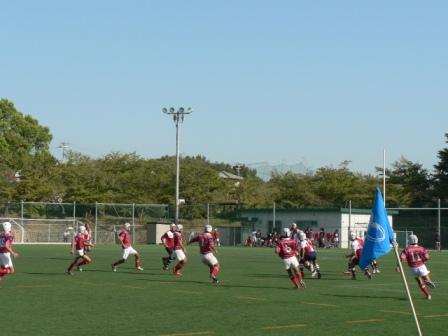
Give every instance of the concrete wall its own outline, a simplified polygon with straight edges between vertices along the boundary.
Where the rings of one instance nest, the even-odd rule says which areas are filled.
[[[155,223],[157,224],[150,223],[152,224],[147,224],[147,243],[150,244],[161,244],[161,237],[164,233],[170,229],[170,224],[165,224]]]

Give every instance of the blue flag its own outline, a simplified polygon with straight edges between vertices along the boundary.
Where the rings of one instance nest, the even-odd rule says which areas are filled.
[[[376,191],[369,225],[363,248],[362,255],[359,264],[360,268],[363,269],[370,264],[373,260],[377,259],[391,250],[391,244],[393,243],[394,239],[393,231],[389,222],[386,210],[384,206],[383,198],[380,189],[376,187]]]

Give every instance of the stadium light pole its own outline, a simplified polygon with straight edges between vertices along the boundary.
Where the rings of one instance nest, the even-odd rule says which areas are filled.
[[[172,117],[176,127],[176,181],[175,204],[175,223],[178,224],[179,214],[179,179],[180,181],[179,174],[180,170],[179,149],[180,140],[179,135],[179,124],[184,121],[184,116],[193,112],[193,110],[189,107],[186,109],[181,107],[177,110],[173,107],[168,108],[170,109],[164,107],[162,110],[163,113],[173,116]]]

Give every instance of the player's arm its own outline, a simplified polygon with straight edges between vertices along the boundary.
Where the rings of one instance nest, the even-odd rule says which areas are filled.
[[[12,257],[18,257],[19,255],[19,254],[13,251],[12,248],[11,244],[6,244],[6,246],[4,248],[12,255],[14,256]]]
[[[190,243],[198,242],[199,240],[199,236],[194,236],[196,237],[191,238],[187,244],[188,245],[192,244]]]

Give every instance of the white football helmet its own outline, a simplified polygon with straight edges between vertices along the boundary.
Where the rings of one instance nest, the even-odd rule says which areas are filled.
[[[351,240],[355,240],[356,238],[356,233],[352,231],[351,233],[350,231],[350,238]]]
[[[173,222],[170,226],[170,230],[174,232],[175,230],[176,232],[177,227],[178,226],[174,223]]]
[[[305,240],[306,236],[306,234],[302,231],[300,232],[299,233],[299,240],[301,241]]]
[[[293,229],[297,228],[297,224],[293,222],[291,226],[292,230]]]
[[[128,230],[131,226],[131,224],[127,222],[124,224],[124,228]]]
[[[85,226],[82,226],[82,225],[78,227],[78,232],[80,233],[84,233],[86,230]]]
[[[2,225],[4,232],[8,233],[9,232],[11,231],[11,223],[9,222],[3,222]]]
[[[204,227],[204,231],[210,233],[212,232],[212,226],[211,225],[207,225]]]
[[[291,236],[291,232],[289,228],[284,228],[283,230],[284,236],[289,238]]]
[[[416,235],[412,234],[410,236],[409,234],[408,241],[410,245],[417,245],[418,243],[418,237]]]
[[[182,224],[178,224],[177,227],[177,231],[182,231],[183,229],[183,225]]]

